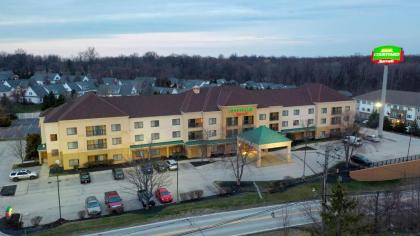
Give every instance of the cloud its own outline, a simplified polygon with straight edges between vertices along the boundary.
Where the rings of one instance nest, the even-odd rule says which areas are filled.
[[[140,53],[151,51],[155,51],[160,54],[167,55],[174,53],[183,54],[195,54],[203,51],[207,52],[207,55],[216,56],[223,52],[228,54],[241,52],[241,48],[264,47],[271,47],[274,45],[287,47],[301,45],[306,43],[305,40],[289,38],[285,36],[265,36],[256,34],[252,35],[238,32],[163,32],[159,33],[118,34],[107,37],[95,38],[73,39],[64,39],[37,41],[20,42],[0,42],[0,51],[14,50],[20,47],[30,53],[45,55],[46,54],[56,54],[64,56],[70,56],[75,55],[89,46],[94,46],[102,56],[113,56],[123,54],[129,55],[135,52]]]

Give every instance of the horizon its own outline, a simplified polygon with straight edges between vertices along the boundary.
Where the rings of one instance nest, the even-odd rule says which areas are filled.
[[[373,48],[380,45],[391,44],[403,47],[407,55],[420,55],[420,48],[415,39],[420,37],[420,31],[415,30],[420,19],[417,13],[420,8],[420,3],[414,0],[407,1],[377,0],[368,2],[360,0],[352,1],[292,2],[284,1],[280,3],[273,0],[264,2],[242,1],[237,0],[228,2],[203,0],[199,1],[184,0],[175,2],[156,1],[141,3],[133,0],[122,2],[109,0],[103,1],[64,0],[59,2],[50,0],[40,2],[32,0],[21,1],[5,0],[0,15],[0,52],[12,53],[17,49],[22,49],[31,54],[38,55],[58,55],[65,58],[70,58],[89,47],[95,47],[101,57],[140,54],[153,51],[162,56],[174,55],[194,55],[218,57],[220,55],[227,57],[234,54],[239,56],[290,57],[335,57],[360,55],[369,56]]]

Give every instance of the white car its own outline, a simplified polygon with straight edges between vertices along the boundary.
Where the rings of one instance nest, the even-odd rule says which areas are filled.
[[[365,139],[370,141],[373,142],[380,142],[379,136],[378,138],[376,135],[367,135],[366,134]]]
[[[343,140],[344,143],[349,143],[351,145],[356,146],[360,146],[362,145],[362,141],[361,138],[354,136],[346,136]]]
[[[167,160],[166,162],[168,166],[168,169],[171,170],[176,170],[178,169],[178,165],[176,161],[174,160]]]
[[[23,179],[34,179],[38,177],[38,174],[36,172],[32,172],[28,170],[24,169],[20,169],[22,170],[16,170],[12,171],[9,175],[9,179],[16,182]]]

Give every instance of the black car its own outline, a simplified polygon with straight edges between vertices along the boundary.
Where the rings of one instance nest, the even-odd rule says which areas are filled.
[[[146,190],[139,190],[137,193],[138,198],[144,208],[147,206],[150,208],[150,207],[154,207],[156,203],[155,202],[153,199],[153,194],[149,194]]]
[[[113,176],[115,180],[120,180],[124,179],[125,175],[124,177],[124,172],[122,168],[113,168],[112,170]]]
[[[369,167],[373,164],[372,161],[371,161],[366,157],[360,154],[354,154],[356,155],[352,155],[350,159],[353,163],[357,164],[362,166]]]
[[[159,172],[164,172],[168,170],[168,164],[167,166],[166,162],[162,161],[158,161],[153,164],[153,165],[156,171],[157,170]]]
[[[91,183],[91,180],[89,172],[80,172],[80,183],[83,184],[87,183]]]
[[[144,174],[152,174],[153,172],[153,167],[151,163],[149,162],[146,163],[141,166],[141,169]]]

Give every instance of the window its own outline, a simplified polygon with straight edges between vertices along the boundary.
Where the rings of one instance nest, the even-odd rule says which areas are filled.
[[[321,124],[326,124],[327,122],[326,123],[327,119],[326,118],[322,118],[321,120]]]
[[[217,134],[216,130],[209,130],[208,133],[208,137],[215,137]]]
[[[410,119],[413,117],[411,115],[407,115],[407,118]]]
[[[75,127],[70,127],[72,128],[67,128],[67,135],[76,135],[77,133],[77,128]]]
[[[57,134],[50,134],[50,140],[53,141],[57,141]]]
[[[350,111],[350,106],[345,106],[345,111]]]
[[[270,121],[275,121],[279,120],[279,112],[271,112],[270,115]]]
[[[136,129],[143,128],[143,122],[141,121],[137,122],[134,123],[134,128]]]
[[[172,126],[175,126],[180,125],[180,119],[178,118],[176,119],[172,119]]]
[[[141,141],[144,141],[144,135],[142,134],[138,134],[140,135],[135,135],[135,141],[137,142]]]
[[[321,111],[322,114],[327,114],[327,108],[322,108]]]
[[[259,120],[266,120],[266,114],[260,114],[259,116]]]
[[[151,140],[159,140],[160,138],[160,134],[158,133],[152,133],[151,136]]]
[[[191,140],[196,140],[203,139],[203,131],[191,131],[189,132],[188,133],[188,139]]]
[[[282,112],[282,116],[288,116],[288,110],[283,110]]]
[[[320,136],[321,137],[326,137],[326,131],[321,131]]]
[[[238,117],[230,117],[226,118],[227,127],[228,126],[237,126],[238,124]]]
[[[119,138],[112,138],[112,145],[118,145],[122,143],[122,141],[121,137],[117,137]]]
[[[104,125],[101,125],[97,126],[87,126],[86,129],[86,136],[97,136],[106,135],[106,126]]]
[[[370,108],[367,108],[367,111],[370,112]]]
[[[150,150],[151,156],[159,156],[160,154],[160,150],[158,149],[152,149]]]
[[[365,111],[365,108],[363,106],[362,111]]]
[[[293,122],[293,126],[298,126],[299,124],[299,120],[294,120]]]
[[[295,109],[293,112],[295,116],[298,116],[300,114],[300,110],[299,109]]]
[[[341,117],[332,117],[331,120],[331,125],[336,125],[341,124]]]
[[[272,123],[274,124],[270,124],[269,127],[271,129],[277,131],[279,130],[279,124],[277,123]]]
[[[116,131],[121,131],[121,124],[111,124],[111,130],[115,132]]]
[[[79,160],[77,159],[70,159],[69,161],[69,165],[70,167],[79,166]]]
[[[114,154],[113,157],[114,162],[115,161],[119,161],[123,160],[123,158],[122,154]]]
[[[288,127],[288,121],[282,121],[282,127]]]
[[[107,147],[107,140],[105,139],[99,139],[95,140],[88,140],[87,143],[87,149],[89,150],[102,149],[106,149]]]
[[[152,120],[151,123],[151,127],[159,127],[159,120]]]
[[[314,114],[314,108],[309,108],[308,110],[308,114]]]
[[[362,104],[366,104],[366,101],[364,100],[362,100]]]
[[[228,129],[226,132],[226,138],[235,138],[238,134],[238,129]]]
[[[217,121],[216,118],[209,118],[209,125],[215,125]]]
[[[57,149],[52,149],[51,152],[52,156],[58,156],[59,154],[59,150]]]
[[[243,119],[243,125],[252,125],[254,122],[253,116],[244,116]]]
[[[308,127],[309,125],[313,125],[314,123],[314,119],[308,119],[307,123]]]
[[[333,107],[331,113],[333,115],[337,115],[342,114],[342,107]]]
[[[202,127],[203,125],[203,120],[200,118],[196,118],[198,119],[189,119],[188,122],[188,126],[189,128],[193,128]]]
[[[78,147],[78,142],[76,141],[72,142],[69,142],[67,143],[68,149],[77,149]]]
[[[175,138],[179,138],[181,133],[179,132],[181,131],[173,131],[172,133],[172,137]]]

